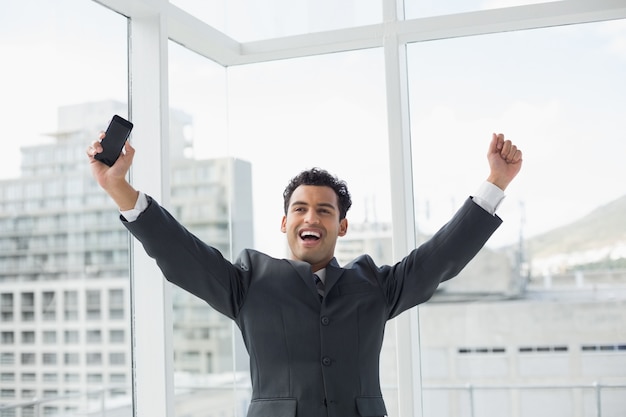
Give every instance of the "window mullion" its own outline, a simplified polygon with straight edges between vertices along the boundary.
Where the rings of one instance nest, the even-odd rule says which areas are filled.
[[[131,174],[133,185],[166,205],[169,194],[169,165],[167,156],[169,120],[167,54],[168,43],[166,25],[167,19],[159,10],[163,2],[155,1],[151,2],[154,8],[152,12],[131,17],[130,77],[131,114],[135,127],[132,138],[133,145],[137,149]],[[166,417],[174,415],[173,361],[172,346],[171,287],[163,278],[155,262],[147,256],[140,243],[133,239],[131,246],[131,255],[133,330],[133,375],[134,415],[141,417]]]

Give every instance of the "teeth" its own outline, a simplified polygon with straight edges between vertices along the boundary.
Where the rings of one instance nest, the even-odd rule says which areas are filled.
[[[300,234],[301,238],[310,237],[320,238],[320,234],[316,232],[310,231],[304,231]]]

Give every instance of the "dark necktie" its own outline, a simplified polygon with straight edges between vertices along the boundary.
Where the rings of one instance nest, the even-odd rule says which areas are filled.
[[[314,277],[317,290],[319,295],[320,301],[322,300],[325,294],[325,286],[324,282],[320,279],[318,275],[314,274]]]

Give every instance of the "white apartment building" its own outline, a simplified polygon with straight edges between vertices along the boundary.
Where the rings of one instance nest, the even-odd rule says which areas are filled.
[[[59,108],[59,127],[48,143],[22,148],[22,168],[19,178],[0,180],[0,406],[43,399],[42,404],[0,410],[3,417],[38,415],[75,415],[120,405],[130,413],[132,367],[131,284],[129,276],[129,235],[119,221],[117,209],[92,178],[83,150],[106,122],[105,118],[115,113],[124,114],[125,105],[115,102],[99,102]],[[250,164],[237,159],[195,160],[182,158],[188,144],[182,138],[182,127],[190,122],[183,113],[173,112],[172,132],[171,209],[193,232],[210,241],[228,257],[239,247],[250,246],[252,241],[252,211],[250,187]],[[186,294],[174,292],[174,340],[175,372],[206,374],[233,371],[228,362],[232,350],[229,321]]]
[[[443,417],[472,416],[494,417],[499,416],[523,417],[542,416],[582,417],[598,415],[620,417],[626,408],[626,271],[620,270],[555,274],[549,277],[531,276],[525,285],[519,286],[519,270],[506,252],[483,249],[459,276],[443,284],[430,301],[418,307],[419,318],[424,415]],[[337,259],[344,265],[359,254],[370,253],[379,264],[391,262],[391,228],[389,224],[352,223],[348,234],[340,239],[337,248]],[[387,331],[389,337],[381,358],[381,366],[393,369],[394,325],[389,325]],[[393,389],[394,375],[389,375],[383,386]]]

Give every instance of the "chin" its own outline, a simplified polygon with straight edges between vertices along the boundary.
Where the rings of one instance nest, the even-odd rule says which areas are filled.
[[[317,263],[320,262],[319,259],[314,258],[310,256],[300,256],[299,259],[300,260],[304,262],[308,263],[312,265]]]

